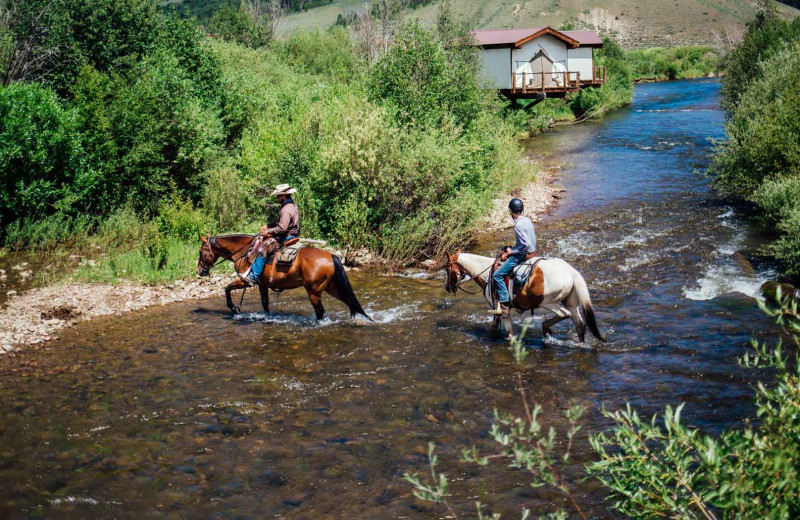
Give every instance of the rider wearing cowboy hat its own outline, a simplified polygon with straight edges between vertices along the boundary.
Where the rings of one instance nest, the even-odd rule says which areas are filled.
[[[276,186],[270,196],[276,197],[281,206],[278,219],[261,228],[261,234],[268,240],[263,254],[259,254],[253,263],[247,281],[256,284],[267,263],[266,259],[267,255],[277,250],[287,241],[299,236],[299,215],[298,208],[290,196],[298,191],[287,184],[281,184]]]
[[[504,280],[505,276],[510,275],[515,267],[524,261],[527,255],[536,251],[536,237],[533,224],[529,218],[523,215],[524,208],[523,201],[516,197],[509,202],[509,208],[514,224],[516,239],[514,247],[505,247],[500,259],[504,262],[493,274],[493,280],[497,291],[498,307],[488,312],[492,314],[501,315],[509,311],[511,298]]]

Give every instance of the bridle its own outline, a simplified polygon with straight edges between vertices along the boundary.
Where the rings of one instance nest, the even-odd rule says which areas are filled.
[[[461,286],[467,274],[456,262],[452,262],[448,257],[448,262],[446,266],[447,274],[446,291],[453,287],[455,293],[459,290],[471,295],[476,295],[481,293],[483,289],[473,292],[467,290]],[[476,278],[477,278],[489,270],[492,266],[491,265],[475,276],[469,278],[477,284]],[[451,270],[455,271],[459,279],[453,284],[450,283]]]
[[[228,256],[220,254],[219,258],[210,266],[204,266],[199,274],[202,276],[209,276],[210,270],[226,260],[230,260],[235,264],[245,256],[247,252],[242,253],[239,257],[234,259],[235,256],[246,249],[251,247],[258,234],[253,234],[251,240],[238,250]],[[208,244],[212,251],[218,252],[216,236],[208,238]]]

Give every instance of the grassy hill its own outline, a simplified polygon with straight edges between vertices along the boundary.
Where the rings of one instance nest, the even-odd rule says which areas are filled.
[[[689,44],[715,44],[727,34],[742,33],[746,23],[757,13],[757,2],[748,0],[498,0],[489,2],[482,0],[454,0],[454,7],[475,22],[478,28],[499,28],[544,25],[559,27],[567,22],[575,28],[591,28],[614,37],[625,47],[632,48]],[[337,0],[328,5],[289,15],[282,22],[280,30],[284,35],[298,28],[327,28],[336,21],[337,16],[364,6],[365,0]],[[438,7],[438,1],[430,5],[410,11],[407,16],[417,17],[427,23],[433,23]],[[779,12],[788,17],[797,16],[800,11],[783,4],[775,4]]]

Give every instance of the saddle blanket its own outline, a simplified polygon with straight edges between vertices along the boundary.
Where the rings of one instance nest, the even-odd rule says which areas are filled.
[[[272,263],[273,255],[278,254],[277,263],[282,264],[292,264],[294,261],[300,249],[307,247],[306,245],[298,242],[284,247],[280,249],[275,253],[271,254],[269,258],[267,264]]]

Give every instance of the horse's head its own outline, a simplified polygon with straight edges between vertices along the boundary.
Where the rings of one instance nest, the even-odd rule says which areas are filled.
[[[200,235],[201,245],[199,253],[199,257],[196,271],[197,275],[203,277],[208,276],[210,270],[214,265],[218,257],[218,255],[212,247],[211,244],[210,234],[206,234],[206,236]]]
[[[447,292],[452,292],[453,294],[457,294],[459,282],[464,279],[467,273],[463,269],[458,263],[458,258],[460,251],[453,255],[447,254],[447,262],[445,266],[447,274],[445,288]]]

